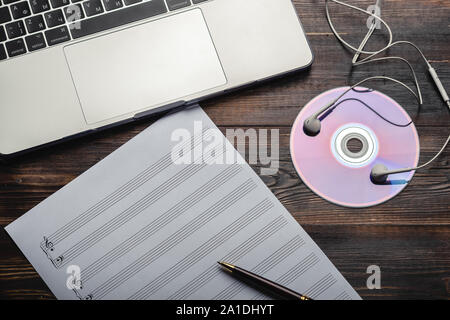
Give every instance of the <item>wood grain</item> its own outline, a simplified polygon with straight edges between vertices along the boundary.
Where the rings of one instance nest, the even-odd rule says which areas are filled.
[[[337,43],[326,22],[323,0],[293,0],[315,53],[315,63],[310,70],[205,102],[203,106],[211,118],[223,131],[229,128],[272,128],[280,130],[280,169],[278,174],[262,178],[275,194],[330,258],[364,299],[450,299],[450,149],[446,150],[434,165],[416,174],[412,183],[395,199],[374,208],[353,210],[335,206],[317,197],[299,180],[290,160],[289,143],[290,128],[301,108],[312,98],[323,91],[350,83],[374,74],[383,74],[409,81],[408,69],[403,65],[395,63],[350,69],[351,54]],[[102,159],[156,120],[150,119],[143,122],[124,126],[20,157],[9,163],[0,165],[0,224],[4,227]],[[397,38],[418,43],[438,71],[445,87],[450,89],[449,1],[425,0],[384,0],[383,16],[390,24]],[[407,46],[391,50],[391,54],[401,55],[413,61],[422,87],[425,103],[420,111],[413,98],[403,91],[382,82],[373,86],[395,98],[414,118],[420,135],[422,148],[421,161],[429,160],[440,147],[450,132],[450,116],[432,84],[417,54]],[[22,254],[2,230],[0,234],[0,299],[53,299],[54,297]],[[332,6],[336,25],[346,38],[352,40],[362,38],[366,31],[364,17],[346,10]],[[380,265],[382,272],[382,290],[368,290],[366,286],[366,269],[371,264]],[[381,47],[385,37],[378,34],[372,46]],[[373,1],[351,1],[362,7],[370,5]],[[254,170],[259,174],[260,166],[253,166]]]

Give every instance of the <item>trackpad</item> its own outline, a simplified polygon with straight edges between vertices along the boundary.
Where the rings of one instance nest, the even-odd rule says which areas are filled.
[[[188,96],[225,84],[226,79],[200,8],[154,21],[68,46],[64,50],[86,120],[90,124],[98,122],[129,113],[135,113],[156,106],[180,100]]]

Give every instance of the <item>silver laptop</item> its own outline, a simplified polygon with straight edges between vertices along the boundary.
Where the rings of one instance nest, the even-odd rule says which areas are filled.
[[[4,156],[12,155],[41,146],[168,110],[188,106],[203,99],[276,76],[307,67],[312,63],[313,56],[291,0],[0,0],[0,154]]]

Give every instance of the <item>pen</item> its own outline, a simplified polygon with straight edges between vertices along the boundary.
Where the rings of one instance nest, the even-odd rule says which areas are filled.
[[[248,281],[261,288],[266,289],[271,292],[284,299],[291,300],[301,300],[303,301],[312,299],[274,282],[251,272],[226,262],[218,262],[225,270],[239,277],[244,281]]]

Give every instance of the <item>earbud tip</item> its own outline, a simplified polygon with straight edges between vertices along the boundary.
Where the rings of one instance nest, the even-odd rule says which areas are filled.
[[[321,124],[320,120],[316,119],[317,118],[312,119],[308,118],[304,123],[303,129],[305,134],[312,137],[317,136],[320,132],[321,128]]]
[[[377,164],[372,168],[370,177],[373,182],[378,184],[382,184],[386,182],[388,177],[387,171],[388,173],[388,168],[385,166],[381,164]]]

